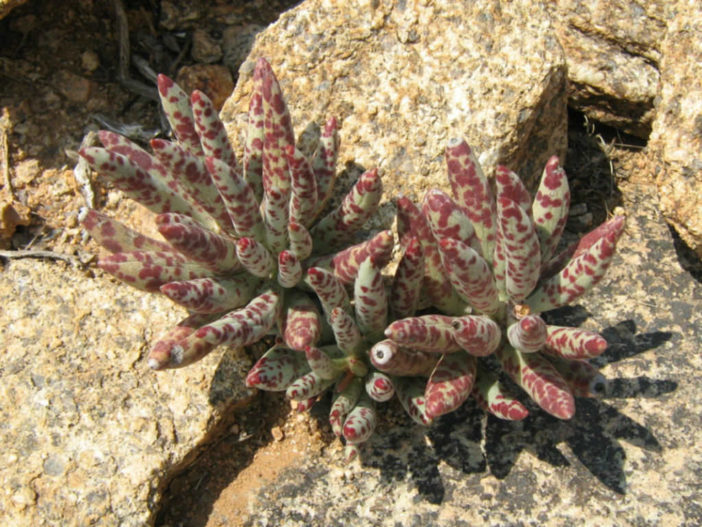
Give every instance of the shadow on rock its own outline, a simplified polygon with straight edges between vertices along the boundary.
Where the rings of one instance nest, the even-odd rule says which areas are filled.
[[[446,492],[439,467],[442,462],[465,474],[482,473],[488,469],[498,480],[507,478],[523,450],[556,467],[566,467],[572,464],[557,446],[565,442],[579,462],[606,487],[620,494],[626,494],[625,455],[621,440],[652,452],[662,452],[661,445],[652,432],[601,399],[576,399],[576,415],[569,421],[560,420],[544,412],[515,387],[513,392],[522,394],[521,400],[531,413],[524,421],[505,421],[490,415],[485,418],[483,412],[470,400],[458,410],[441,418],[429,429],[416,426],[407,418],[399,425],[375,435],[362,455],[363,465],[380,469],[384,481],[403,481],[409,475],[421,498],[432,504],[442,504]],[[625,321],[602,332],[610,344],[608,351],[596,360],[599,366],[628,358],[661,345],[673,336],[667,332],[635,334],[636,326],[632,321]],[[607,398],[658,397],[677,389],[677,382],[639,377],[632,379],[612,379]],[[569,308],[559,313],[558,323],[582,321],[589,316],[583,308]]]

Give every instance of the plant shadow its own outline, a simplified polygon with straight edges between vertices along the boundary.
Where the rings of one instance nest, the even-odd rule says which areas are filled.
[[[624,468],[626,458],[621,440],[653,453],[662,453],[662,447],[652,431],[607,403],[608,398],[658,397],[676,390],[677,383],[669,380],[638,377],[611,380],[605,399],[576,399],[576,416],[567,421],[557,419],[544,412],[513,385],[514,391],[529,410],[529,416],[522,421],[505,421],[483,413],[471,399],[458,410],[439,419],[429,429],[413,425],[408,418],[373,438],[362,456],[363,465],[381,470],[381,478],[386,482],[403,481],[409,476],[421,498],[432,504],[441,504],[447,492],[438,466],[443,463],[464,474],[482,473],[488,471],[498,479],[507,478],[522,452],[527,452],[555,467],[569,467],[572,463],[558,448],[564,442],[578,461],[603,485],[617,494],[625,495],[627,486]],[[636,333],[635,322],[626,320],[601,332],[609,344],[608,350],[594,362],[599,366],[628,358],[657,347],[672,338],[672,332]],[[587,311],[577,307],[559,311],[559,321],[587,318]],[[386,413],[403,411],[398,405],[385,409]]]

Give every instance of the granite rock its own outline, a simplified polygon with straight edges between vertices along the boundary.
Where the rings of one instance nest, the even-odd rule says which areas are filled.
[[[582,111],[591,118],[640,137],[648,137],[654,115],[654,102],[660,80],[661,41],[665,35],[672,2],[661,0],[648,0],[644,1],[620,0],[605,2],[598,0],[560,0],[546,3],[551,13],[558,38],[564,49],[568,70],[568,90],[569,104]]]
[[[213,428],[238,404],[242,404],[253,395],[239,381],[251,365],[247,359],[224,349],[187,370],[155,374],[147,368],[144,358],[150,342],[185,314],[161,296],[144,294],[101,275],[90,279],[83,271],[63,264],[28,259],[10,261],[0,273],[0,348],[3,358],[0,373],[0,441],[4,446],[0,455],[0,479],[4,482],[0,498],[0,524],[13,526],[86,525],[144,526],[153,522],[153,514],[171,470],[190,461]]]
[[[309,122],[323,123],[329,115],[341,120],[340,166],[354,161],[366,168],[377,166],[382,170],[387,194],[395,195],[401,191],[421,195],[429,186],[429,176],[444,172],[443,152],[449,137],[462,136],[475,148],[487,174],[500,162],[509,166],[531,185],[540,174],[548,156],[565,154],[566,126],[565,62],[546,13],[538,3],[523,0],[499,4],[489,0],[443,3],[390,1],[333,2],[326,0],[309,0],[282,15],[279,20],[257,36],[248,60],[240,66],[238,86],[220,113],[235,143],[240,144],[256,58],[267,57],[280,80],[290,106],[294,123],[303,127]]]
[[[671,23],[667,35],[662,44],[661,86],[652,133],[648,143],[649,157],[659,189],[660,206],[667,219],[676,229],[684,241],[702,258],[702,5],[694,0],[684,0],[677,3],[677,15]]]

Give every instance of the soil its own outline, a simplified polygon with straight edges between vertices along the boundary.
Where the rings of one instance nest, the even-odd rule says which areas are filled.
[[[0,146],[0,163],[8,167],[9,182],[1,181],[0,204],[11,208],[17,218],[0,242],[0,249],[15,251],[48,251],[47,256],[65,257],[85,267],[86,273],[100,272],[90,266],[90,256],[97,251],[92,241],[83,239],[76,214],[86,203],[73,174],[77,151],[87,132],[102,127],[99,120],[112,122],[115,127],[143,140],[163,133],[157,104],[118,83],[119,63],[118,31],[113,3],[90,0],[34,0],[17,9],[0,22],[0,96],[0,133],[7,138],[7,152]],[[245,524],[254,508],[258,489],[274,480],[281,471],[310,454],[339,459],[340,450],[323,418],[323,411],[298,414],[278,395],[262,394],[253,405],[241,412],[192,466],[173,479],[163,499],[156,525],[236,526]],[[145,59],[154,68],[175,76],[180,68],[198,63],[190,51],[196,27],[216,40],[225,26],[264,27],[295,2],[258,0],[234,5],[228,1],[170,2],[153,0],[144,2],[125,2],[133,52]],[[652,187],[642,141],[587,122],[581,114],[570,113],[568,171],[580,213],[568,226],[573,237],[595,227],[625,201],[628,187]],[[105,188],[95,187],[96,205],[122,217],[136,206],[126,200],[107,203]],[[694,273],[700,273],[699,261],[680,244],[679,256]],[[130,76],[146,86],[149,82],[132,67]],[[246,38],[237,54],[243,59],[246,55]],[[228,67],[235,83],[236,68]]]

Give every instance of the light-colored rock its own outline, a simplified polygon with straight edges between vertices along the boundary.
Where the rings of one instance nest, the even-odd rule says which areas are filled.
[[[677,15],[670,25],[667,36],[662,44],[661,85],[656,118],[648,145],[651,165],[657,180],[661,208],[668,221],[674,226],[684,241],[702,258],[702,5],[694,0],[684,0],[677,3]]]
[[[231,352],[223,356],[221,350],[192,367],[179,371],[153,373],[143,360],[152,339],[185,314],[160,296],[142,293],[103,276],[89,278],[85,273],[61,264],[27,259],[10,261],[0,273],[0,351],[3,357],[0,372],[0,442],[4,445],[0,457],[0,524],[9,526],[78,525],[144,526],[152,523],[159,497],[173,468],[191,459],[214,425],[236,405],[252,396],[240,381],[251,363]]]
[[[310,0],[288,12],[258,36],[248,60],[241,66],[238,86],[221,113],[235,142],[241,143],[255,59],[266,56],[281,81],[298,135],[308,122],[322,123],[331,115],[341,120],[340,166],[353,161],[368,169],[376,165],[382,169],[387,196],[404,192],[420,197],[429,186],[429,175],[444,173],[443,151],[450,137],[463,136],[475,148],[488,174],[498,162],[510,166],[531,184],[541,172],[548,156],[565,153],[566,131],[565,63],[545,10],[530,1],[499,3],[487,0],[459,3],[382,1],[333,2],[328,0]]]
[[[20,5],[24,4],[27,0],[0,0],[0,19],[4,18],[11,10]]]
[[[558,37],[565,51],[569,83],[569,103],[593,119],[642,137],[648,137],[654,114],[653,107],[660,79],[659,64],[661,56],[660,44],[666,32],[666,23],[672,2],[664,0],[647,0],[643,1],[625,0],[606,1],[600,0],[561,0],[546,3],[551,12]]]

